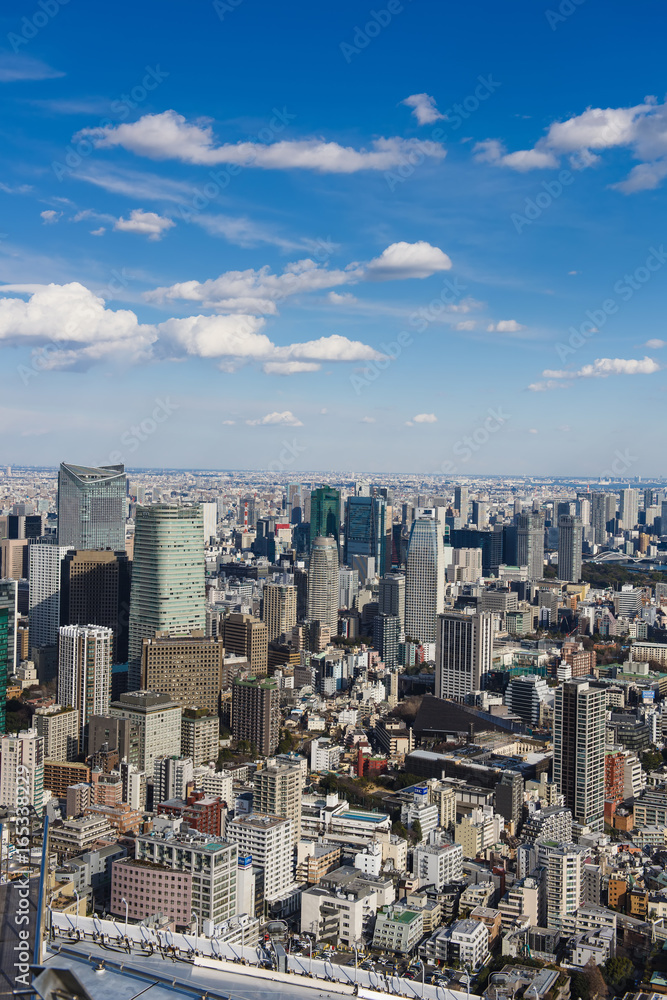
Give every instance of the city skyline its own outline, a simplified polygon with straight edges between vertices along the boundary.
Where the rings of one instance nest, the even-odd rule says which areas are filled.
[[[257,0],[228,5],[211,3],[172,22],[153,1],[132,12],[134,32],[123,30],[131,8],[122,2],[113,20],[96,10],[63,8],[37,27],[6,14],[0,85],[8,138],[0,184],[4,212],[0,242],[0,335],[7,463],[44,463],[69,454],[92,466],[208,466],[212,452],[225,453],[227,466],[301,471],[304,467],[362,465],[374,472],[405,469],[460,476],[503,472],[601,476],[625,455],[624,478],[651,474],[655,460],[641,421],[646,405],[659,415],[664,405],[665,345],[661,307],[666,259],[659,222],[665,199],[664,94],[659,46],[665,14],[642,0],[629,22],[620,3],[580,5],[568,15],[520,1],[513,24],[492,4],[423,7],[401,3],[366,12],[347,0],[326,13],[301,2],[288,12]],[[593,451],[581,424],[603,419],[607,444]],[[101,31],[119,58],[100,62],[88,42]],[[255,72],[248,74],[246,39],[252,38]],[[582,66],[581,72],[564,76],[563,65]]]

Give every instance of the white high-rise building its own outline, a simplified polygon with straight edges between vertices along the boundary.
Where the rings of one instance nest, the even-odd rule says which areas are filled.
[[[228,824],[226,833],[228,842],[237,846],[239,856],[252,855],[254,865],[264,870],[264,891],[265,899],[270,900],[280,895],[292,884],[293,837],[291,820],[277,816],[260,813],[253,813],[237,816]]]
[[[335,538],[319,536],[313,539],[308,572],[308,618],[312,621],[317,621],[329,627],[334,637],[338,632],[339,569],[337,544]]]
[[[637,489],[627,488],[620,491],[620,498],[619,519],[624,530],[631,530],[636,526],[638,519],[638,500],[639,494]]]
[[[53,646],[57,644],[60,619],[61,564],[69,549],[64,546],[59,546],[43,542],[35,542],[30,545],[29,552],[30,573],[29,588],[29,634],[30,648]]]
[[[442,612],[444,605],[445,577],[442,526],[436,518],[436,510],[424,509],[413,522],[408,546],[405,591],[405,634],[412,639],[424,643],[434,643],[436,639],[436,616]]]
[[[74,762],[78,759],[80,746],[80,717],[78,709],[55,704],[47,707],[37,708],[33,719],[37,733],[44,741],[44,757],[49,760]]]
[[[67,625],[59,628],[58,698],[62,706],[70,706],[78,710],[79,716],[81,746],[87,751],[87,728],[90,717],[94,715],[104,716],[108,714],[111,696],[111,681],[114,634],[112,629],[96,626]]]
[[[32,805],[40,815],[43,807],[43,740],[34,729],[22,731],[15,735],[3,735],[0,739],[0,803],[11,810]]]
[[[413,856],[413,873],[419,880],[419,887],[432,885],[440,892],[446,884],[461,880],[463,856],[461,844],[419,844],[415,846]]]
[[[436,642],[436,693],[438,697],[464,701],[467,695],[482,688],[486,676],[491,670],[493,646],[493,616],[491,612],[485,611],[469,615],[456,612],[448,612],[438,616]]]
[[[339,568],[339,607],[349,609],[353,608],[359,592],[359,574],[357,569]]]
[[[189,785],[194,786],[194,770],[192,758],[171,756],[169,757],[159,757],[154,760],[154,800],[153,805],[155,810],[158,804],[172,798],[186,799]]]
[[[216,537],[217,525],[218,506],[217,502],[203,502],[201,505],[203,520],[204,545],[208,545],[211,537]]]

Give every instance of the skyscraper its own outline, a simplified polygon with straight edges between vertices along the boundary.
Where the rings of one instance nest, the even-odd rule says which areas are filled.
[[[290,631],[297,621],[297,604],[296,589],[295,585],[268,584],[264,587],[263,596],[263,618],[268,631],[268,641],[278,638],[282,634]]]
[[[268,666],[268,631],[266,623],[251,615],[234,612],[226,616],[222,621],[222,634],[225,651],[234,655],[247,657],[251,671],[256,676],[266,676]]]
[[[610,528],[610,522],[614,520],[616,502],[613,495],[597,491],[592,493],[591,506],[591,524],[594,529],[594,540],[596,544],[601,545],[607,542],[608,535]]]
[[[61,563],[61,593],[60,616],[61,624],[96,625],[114,629],[114,663],[126,663],[128,656],[128,620],[130,603],[130,563],[125,552],[85,550],[67,552]]]
[[[394,615],[399,618],[401,631],[405,628],[405,576],[401,574],[386,574],[379,580],[378,612],[383,614]]]
[[[43,805],[44,758],[43,751],[43,739],[39,737],[35,729],[28,729],[13,735],[0,736],[0,802],[7,808],[11,810],[31,804],[41,816]]]
[[[411,639],[426,643],[434,643],[436,636],[436,616],[443,610],[445,580],[442,526],[435,518],[435,511],[413,520],[408,547],[405,590],[405,632]]]
[[[558,540],[558,575],[560,580],[578,583],[581,578],[582,548],[582,524],[580,516],[568,515],[561,515],[558,520],[559,535]]]
[[[637,525],[638,519],[638,489],[627,488],[620,491],[620,500],[619,517],[624,530],[631,530]]]
[[[35,542],[30,545],[29,617],[30,649],[56,646],[61,617],[61,563],[68,551],[67,547],[54,545],[47,542]]]
[[[379,574],[384,571],[386,559],[386,506],[383,499],[369,496],[350,496],[347,500],[345,528],[345,556],[344,560],[347,565],[353,565],[354,556],[374,557],[376,570]]]
[[[111,696],[111,675],[113,640],[113,630],[103,627],[71,625],[61,627],[59,631],[58,697],[61,705],[77,709],[79,713],[80,735],[80,745],[87,753],[88,722],[93,715],[105,716],[108,712]]]
[[[386,668],[394,670],[398,663],[398,646],[401,629],[400,620],[397,615],[378,613],[373,620],[373,645],[378,650]]]
[[[465,525],[468,519],[469,499],[469,492],[468,487],[462,486],[456,486],[454,492],[454,507],[458,512],[462,520],[462,524]]]
[[[338,550],[335,538],[319,536],[313,539],[308,572],[308,618],[312,621],[318,621],[329,628],[332,636],[338,633],[338,603],[339,593],[338,564]]]
[[[4,733],[6,725],[6,693],[8,676],[14,672],[16,664],[17,634],[17,604],[18,586],[16,580],[0,580],[0,734]]]
[[[142,640],[152,638],[157,631],[188,635],[194,630],[205,631],[206,622],[204,578],[205,574],[202,513],[200,507],[157,504],[151,507],[137,507],[129,624],[129,689],[138,689],[141,681]]]
[[[58,544],[79,549],[110,549],[114,551],[125,551],[126,478],[123,465],[94,468],[61,463],[58,482]]]
[[[449,612],[439,615],[437,621],[436,654],[436,693],[438,697],[464,701],[467,695],[484,687],[486,677],[491,669],[493,645],[493,616],[491,612],[486,611],[471,615]]]
[[[528,579],[542,579],[544,575],[544,516],[541,512],[521,513],[516,517],[517,535],[517,563],[521,566],[528,566]]]
[[[339,491],[331,487],[323,485],[311,492],[310,503],[310,534],[311,548],[316,538],[332,536],[338,546],[340,531],[340,506],[341,496]]]
[[[588,824],[596,831],[602,831],[604,820],[604,765],[606,698],[604,689],[591,687],[589,682],[578,678],[563,682],[555,692],[554,717],[554,750],[553,767],[554,779],[574,820],[583,826]]]

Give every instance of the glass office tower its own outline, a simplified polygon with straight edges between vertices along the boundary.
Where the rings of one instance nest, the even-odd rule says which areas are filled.
[[[106,549],[125,551],[126,478],[123,465],[95,468],[61,463],[58,484],[58,544],[82,550]]]

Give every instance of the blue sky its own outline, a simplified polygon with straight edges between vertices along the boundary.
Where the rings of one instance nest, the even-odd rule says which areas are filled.
[[[667,236],[664,230],[667,171],[663,10],[653,3],[592,0],[507,5],[406,0],[377,3],[232,0],[102,5],[26,0],[0,24],[0,98],[3,110],[0,161],[0,381],[4,463],[123,460],[129,465],[472,473],[603,474],[622,453],[628,476],[665,474],[653,440],[665,411]]]

